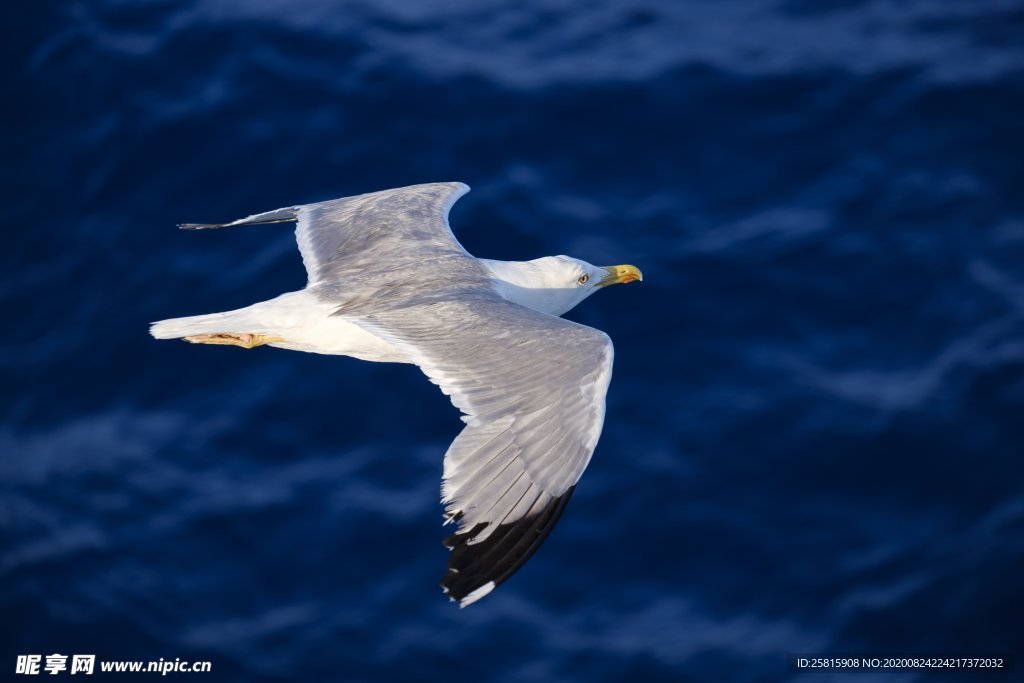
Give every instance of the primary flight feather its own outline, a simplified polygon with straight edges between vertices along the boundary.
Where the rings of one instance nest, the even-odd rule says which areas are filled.
[[[184,224],[186,230],[296,221],[296,239],[309,279],[304,289],[233,311],[160,321],[151,326],[151,334],[158,339],[183,338],[194,343],[237,345],[247,348],[263,345],[377,361],[414,363],[462,410],[466,425],[445,454],[442,493],[448,522],[458,522],[457,532],[444,541],[452,551],[441,586],[463,608],[488,594],[528,560],[556,524],[592,454],[601,433],[613,356],[612,342],[603,332],[558,318],[602,286],[643,279],[635,266],[598,267],[566,256],[546,257],[522,263],[473,258],[456,240],[448,224],[449,208],[470,189],[462,183],[438,183],[413,186],[270,211],[224,224]]]

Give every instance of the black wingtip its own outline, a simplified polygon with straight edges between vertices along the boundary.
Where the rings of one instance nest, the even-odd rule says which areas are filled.
[[[507,524],[501,524],[483,541],[471,544],[467,542],[484,529],[487,523],[476,524],[473,529],[450,536],[444,540],[444,545],[452,550],[448,564],[448,569],[440,584],[446,594],[462,608],[483,597],[506,580],[527,562],[548,536],[561,516],[575,488],[571,487],[562,495],[552,499],[539,513]]]
[[[177,228],[184,230],[197,230],[212,229],[224,227],[225,224],[209,224],[187,223],[177,224]]]
[[[215,229],[233,226],[264,225],[291,222],[297,221],[296,209],[292,208],[273,211],[226,223],[212,224],[188,223],[178,224],[179,229],[188,230],[196,230]]]

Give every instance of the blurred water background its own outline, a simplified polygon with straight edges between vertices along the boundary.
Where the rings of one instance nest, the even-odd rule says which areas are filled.
[[[783,681],[788,652],[1001,652],[1024,653],[1024,5],[1008,0],[694,0],[689,2],[208,0],[193,2],[94,0],[22,3],[4,12],[5,99],[0,360],[0,671],[13,678],[15,654],[95,653],[99,659],[210,659],[216,681]],[[290,230],[277,226],[195,234],[175,230],[178,221],[225,221],[262,210],[415,183],[453,180],[474,187],[452,212],[454,232],[476,256],[515,259],[566,253],[597,263],[636,263],[646,281],[600,293],[568,316],[609,332],[618,349],[604,436],[561,524],[530,563],[488,599],[460,612],[437,589],[446,558],[438,494],[442,454],[460,427],[456,410],[416,369],[268,349],[249,351],[151,340],[149,321],[239,307],[302,286],[305,277]],[[891,672],[848,680],[932,681],[942,676]]]

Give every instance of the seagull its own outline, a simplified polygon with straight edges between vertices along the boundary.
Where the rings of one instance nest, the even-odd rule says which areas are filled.
[[[304,289],[233,311],[164,320],[150,325],[153,338],[252,348],[264,345],[315,353],[349,356],[368,361],[416,364],[462,413],[465,425],[444,456],[442,491],[446,523],[457,523],[456,532],[443,541],[451,551],[441,587],[461,608],[478,601],[515,572],[533,555],[560,518],[598,442],[604,422],[606,394],[612,374],[613,344],[602,331],[559,318],[593,293],[610,285],[642,280],[642,273],[633,265],[598,267],[568,256],[550,256],[522,262],[473,258],[457,241],[447,221],[451,206],[470,189],[463,183],[423,184],[274,210],[221,224],[181,224],[180,229],[196,230],[294,222],[298,247],[309,279]]]

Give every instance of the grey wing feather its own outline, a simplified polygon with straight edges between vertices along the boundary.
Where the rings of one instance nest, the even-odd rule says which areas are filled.
[[[427,303],[350,319],[405,351],[463,412],[467,425],[445,455],[442,496],[449,519],[459,521],[459,531],[446,542],[453,550],[443,585],[450,596],[468,605],[509,576],[529,558],[557,521],[575,485],[590,460],[602,428],[613,355],[611,340],[602,332],[509,303],[496,295]]]
[[[389,190],[307,205],[299,208],[296,238],[308,272],[310,284],[342,281],[372,273],[395,272],[434,260],[454,257],[465,259],[470,257],[455,238],[448,224],[448,213],[455,201],[470,190],[463,183],[433,183]]]
[[[455,269],[473,273],[478,280],[483,276],[482,269],[469,267],[475,262],[457,241],[448,224],[448,214],[454,202],[470,190],[464,183],[450,182],[417,185],[268,211],[225,223],[185,223],[178,227],[195,230],[297,221],[296,238],[311,285],[324,285],[321,292],[327,297],[341,282],[356,277],[401,273],[402,269],[441,259],[463,262]],[[362,277],[364,286],[372,278]]]

